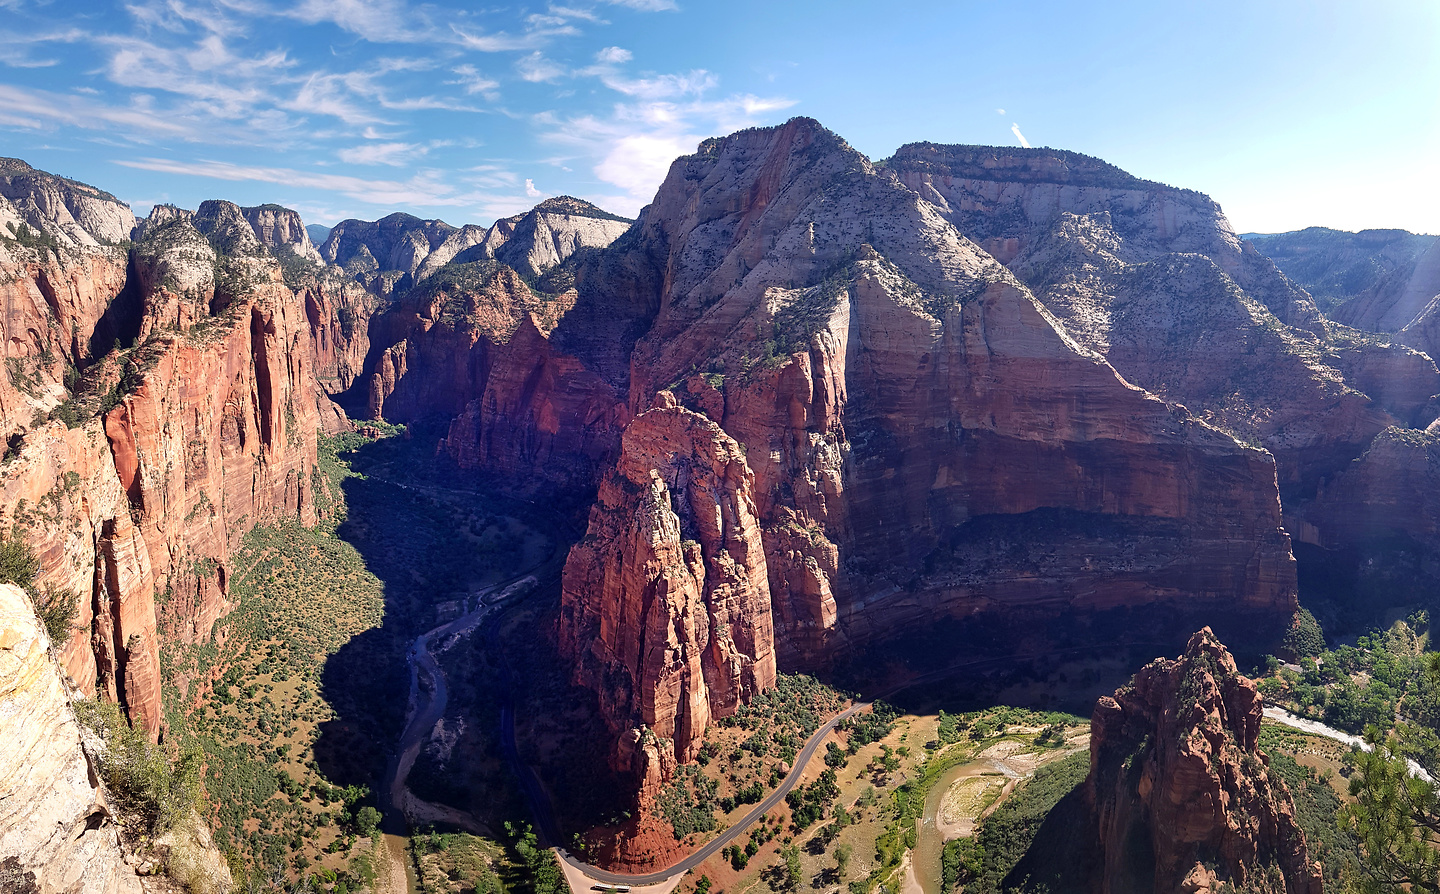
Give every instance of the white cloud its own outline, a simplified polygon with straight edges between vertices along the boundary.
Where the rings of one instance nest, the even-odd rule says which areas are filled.
[[[642,11],[660,11],[677,10],[679,6],[672,0],[605,0],[605,2]]]
[[[628,62],[633,59],[633,54],[628,50],[615,46],[604,48],[596,53],[595,57],[597,61],[603,64],[616,65]]]
[[[614,212],[632,216],[650,201],[676,157],[691,153],[702,138],[772,121],[773,114],[794,104],[791,99],[759,97],[745,94],[718,100],[696,99],[688,102],[644,101],[617,104],[607,119],[589,115],[566,119],[545,115],[537,116],[537,122],[547,129],[546,139],[569,146],[577,156],[592,158],[595,177],[622,190],[624,194],[595,197],[598,204]]]
[[[349,164],[401,166],[428,153],[428,148],[422,145],[396,142],[366,144],[341,150],[339,154],[340,160]]]
[[[129,168],[233,182],[248,181],[270,183],[295,188],[334,192],[369,205],[393,208],[434,206],[479,208],[495,214],[497,208],[508,214],[527,206],[514,195],[495,195],[474,191],[458,192],[452,179],[439,171],[423,171],[403,181],[376,179],[298,170],[291,168],[245,165],[209,160],[187,161],[143,157],[135,159],[118,160],[114,163]]]
[[[1031,148],[1030,144],[1019,128],[1018,123],[1012,123],[1011,130],[1023,148]]]
[[[998,108],[995,110],[998,115],[1003,116],[1007,113],[1004,108]]]
[[[495,90],[499,85],[499,81],[483,76],[473,65],[465,64],[453,68],[452,72],[458,76],[458,80],[444,82],[449,85],[458,85],[469,95],[479,94],[483,95],[488,99],[493,99],[499,97]]]
[[[527,178],[525,181],[525,193],[528,198],[538,198],[544,194],[534,186],[533,180]]]
[[[117,127],[139,137],[166,135],[189,139],[196,135],[192,122],[185,122],[172,118],[158,118],[140,97],[128,108],[81,97],[0,84],[0,122],[25,129],[42,129],[62,125],[98,130]]]
[[[517,60],[515,67],[518,74],[525,80],[531,82],[550,82],[566,74],[566,69],[557,63],[544,57],[542,53],[538,50]]]

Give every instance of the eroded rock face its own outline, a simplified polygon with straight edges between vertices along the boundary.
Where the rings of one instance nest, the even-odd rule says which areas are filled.
[[[902,147],[889,163],[903,182],[935,203],[948,220],[1006,264],[1084,345],[1104,355],[1128,380],[1167,400],[1183,404],[1209,422],[1248,442],[1264,446],[1276,456],[1282,493],[1308,498],[1324,475],[1331,474],[1362,452],[1375,434],[1392,424],[1427,424],[1427,398],[1440,389],[1440,373],[1428,357],[1403,347],[1383,345],[1322,321],[1310,296],[1287,280],[1271,261],[1235,235],[1216,204],[1200,193],[1140,180],[1097,160],[1056,150],[1009,150],[918,144]]]
[[[426,257],[455,232],[456,228],[440,220],[422,220],[411,215],[398,212],[374,222],[349,219],[338,222],[319,251],[325,263],[349,268],[397,271],[413,277]]]
[[[1413,266],[1415,260],[1436,238],[1393,229],[1377,229],[1349,232],[1320,227],[1310,227],[1303,230],[1272,234],[1248,234],[1243,237],[1276,263],[1288,278],[1309,292],[1323,312],[1330,313],[1336,306],[1370,291],[1383,282]]]
[[[14,585],[0,584],[0,740],[6,744],[0,751],[0,860],[16,859],[18,876],[29,875],[35,892],[141,894],[140,878],[125,864],[118,833],[95,774],[81,745],[80,735],[58,670],[48,654],[48,639],[36,619],[28,597]]]
[[[617,750],[623,769],[644,771],[653,764],[667,778],[675,763],[694,759],[709,721],[731,715],[739,705],[774,685],[776,670],[765,550],[751,494],[753,478],[740,445],[708,418],[678,407],[669,393],[661,393],[656,408],[640,415],[626,428],[618,464],[602,483],[585,538],[568,555],[562,586],[561,651],[575,665],[574,680],[599,692],[602,712],[610,726],[630,747]],[[658,759],[633,767],[649,735],[659,737]]]
[[[1179,660],[1158,659],[1141,670],[1129,685],[1098,701],[1091,721],[1091,770],[1085,786],[1098,822],[1104,869],[1096,889],[1106,894],[1138,891],[1177,892],[1221,891],[1225,884],[1281,894],[1320,894],[1320,868],[1311,862],[1286,784],[1267,773],[1268,759],[1257,747],[1263,703],[1253,682],[1239,674],[1229,652],[1207,627],[1194,635]],[[1282,881],[1277,885],[1269,867],[1277,867]]]
[[[782,127],[749,131],[702,145],[700,153],[677,161],[655,201],[628,237],[609,274],[577,270],[577,306],[556,328],[557,341],[593,297],[632,292],[606,282],[650,263],[665,271],[646,331],[631,353],[628,404],[638,412],[671,382],[685,405],[712,418],[746,448],[766,548],[781,652],[820,657],[840,645],[893,635],[913,622],[990,610],[1039,613],[1169,602],[1284,614],[1293,603],[1293,561],[1280,523],[1271,459],[1123,382],[1107,363],[1077,342],[1012,274],[955,229],[936,207],[810,120],[798,119]],[[1024,563],[998,559],[1001,541],[1038,544]],[[1146,543],[1139,563],[1119,543]]]
[[[39,251],[20,245],[0,245],[6,284],[0,290],[6,366],[0,397],[7,451],[0,472],[0,523],[17,530],[36,551],[43,567],[40,582],[76,594],[80,627],[61,649],[63,666],[80,692],[101,693],[125,706],[132,722],[157,737],[162,723],[159,650],[162,640],[201,641],[226,611],[230,555],[250,526],[283,517],[313,520],[312,479],[323,398],[315,376],[310,328],[304,308],[281,282],[279,268],[262,251],[239,207],[216,201],[195,215],[159,207],[137,243],[129,277],[123,252],[102,246]],[[219,256],[196,224],[208,226],[217,242],[253,253]]]
[[[117,243],[130,238],[137,222],[128,206],[111,195],[88,185],[37,170],[19,159],[0,157],[0,195],[5,201],[0,207],[0,227],[13,215],[24,221],[32,230],[50,235],[66,247],[94,246]]]

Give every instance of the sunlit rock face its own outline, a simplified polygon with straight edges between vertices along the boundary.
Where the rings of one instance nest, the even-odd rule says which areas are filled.
[[[1158,659],[1145,666],[1126,687],[1098,701],[1091,722],[1091,769],[1085,788],[1097,822],[1102,870],[1095,889],[1107,894],[1146,890],[1160,894],[1238,889],[1287,894],[1319,894],[1322,888],[1319,864],[1310,861],[1305,837],[1295,820],[1293,800],[1283,781],[1268,774],[1266,755],[1257,748],[1263,702],[1253,682],[1239,674],[1228,651],[1207,627],[1193,635],[1179,660]]]
[[[1293,563],[1279,518],[1272,460],[1123,381],[1101,357],[1079,344],[1016,277],[946,220],[936,206],[813,122],[799,118],[782,127],[749,131],[703,144],[699,153],[679,160],[636,227],[598,263],[576,269],[577,302],[550,337],[558,345],[607,304],[627,331],[645,326],[624,367],[586,341],[575,354],[642,413],[667,386],[689,408],[710,417],[745,448],[765,550],[780,654],[806,655],[892,633],[922,619],[984,611],[1037,612],[1181,601],[1284,614],[1293,603]],[[1005,536],[1035,544],[1034,564],[1000,560],[994,551]],[[1122,542],[1144,542],[1143,559],[1121,558]],[[1114,541],[1096,533],[1099,518],[1118,524]]]
[[[24,891],[23,881],[35,892],[102,892],[106,894],[141,894],[140,877],[125,863],[115,823],[81,743],[80,733],[58,670],[47,652],[49,642],[25,593],[11,584],[0,584],[0,733],[6,746],[0,752],[0,858],[15,862],[0,869],[13,874],[4,890]]]
[[[202,642],[229,608],[230,557],[249,528],[284,517],[313,523],[316,431],[341,422],[317,382],[311,328],[303,301],[283,284],[279,267],[241,208],[226,202],[207,202],[195,213],[158,205],[129,250],[109,244],[121,228],[128,239],[134,224],[123,205],[93,189],[33,172],[8,180],[10,208],[47,210],[28,214],[48,245],[0,239],[0,328],[7,359],[0,395],[7,455],[0,467],[1,522],[28,542],[41,560],[41,583],[75,595],[78,628],[59,648],[64,668],[78,690],[122,703],[132,722],[157,738],[163,727],[159,650],[166,641]],[[62,216],[49,193],[78,194]],[[29,183],[29,194],[14,196],[20,183]]]

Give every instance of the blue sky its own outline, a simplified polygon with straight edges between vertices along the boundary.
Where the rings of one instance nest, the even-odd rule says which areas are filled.
[[[400,0],[0,0],[0,152],[113,191],[142,213],[161,200],[192,208],[207,197],[286,204],[317,224],[402,210],[455,223],[486,223],[555,194],[574,194],[630,216],[649,200],[672,159],[708,136],[810,114],[877,160],[909,141],[1051,146],[1097,155],[1141,176],[1204,191],[1220,201],[1238,231],[1276,231],[1318,224],[1348,229],[1389,226],[1440,234],[1440,4],[1433,0],[1373,0],[1369,2],[995,3],[576,0],[510,5]]]

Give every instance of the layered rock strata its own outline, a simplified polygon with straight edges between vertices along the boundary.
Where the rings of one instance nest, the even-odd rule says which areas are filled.
[[[1284,782],[1268,773],[1268,759],[1257,746],[1263,703],[1253,682],[1239,674],[1229,652],[1207,627],[1193,636],[1179,660],[1158,659],[1139,671],[1129,685],[1098,701],[1091,721],[1091,770],[1085,786],[1098,826],[1103,869],[1095,889],[1101,892],[1153,891],[1157,894],[1240,889],[1289,894],[1320,894],[1321,868],[1309,858],[1305,837],[1295,820],[1293,800]]]
[[[1093,158],[1057,151],[911,144],[887,162],[903,182],[934,203],[941,213],[1018,275],[1076,339],[1104,356],[1130,381],[1167,400],[1181,404],[1243,440],[1265,446],[1276,456],[1282,492],[1303,497],[1313,493],[1321,478],[1341,468],[1387,426],[1428,423],[1434,415],[1427,402],[1440,388],[1440,375],[1430,358],[1408,348],[1378,344],[1323,321],[1309,295],[1286,279],[1269,259],[1235,235],[1217,205],[1202,194],[1137,179]]]
[[[0,583],[0,740],[6,744],[0,751],[0,861],[16,861],[0,869],[4,873],[13,869],[15,888],[60,894],[141,894],[140,878],[128,864],[104,792],[81,744],[80,734],[59,672],[48,652],[49,641],[36,619],[28,597],[16,586]]]
[[[230,555],[250,526],[286,516],[312,522],[315,437],[325,403],[314,373],[314,351],[306,315],[236,205],[208,202],[195,216],[158,208],[129,256],[92,235],[93,244],[69,248],[8,242],[0,246],[5,272],[0,319],[7,362],[0,394],[6,450],[0,469],[0,522],[18,532],[38,552],[42,583],[75,595],[80,625],[60,650],[65,668],[80,692],[104,694],[125,706],[132,722],[158,737],[162,723],[159,650],[162,639],[203,640],[227,609]],[[63,225],[45,233],[58,242]]]
[[[1136,606],[1274,623],[1294,612],[1294,563],[1281,525],[1273,459],[1123,381],[1103,359],[1077,342],[1015,276],[955,229],[933,205],[810,120],[703,143],[700,153],[677,161],[653,203],[620,245],[574,270],[578,297],[549,338],[636,413],[631,429],[674,398],[740,444],[746,458],[776,631],[775,650],[785,659],[817,667],[847,647],[901,635],[914,624],[1003,613],[1008,622]],[[613,533],[567,561],[567,605],[619,603],[617,581],[649,581],[656,574],[650,552],[615,549]],[[594,644],[588,655],[629,656],[651,641],[637,624],[600,624],[596,609],[562,613],[561,641]],[[611,677],[583,669],[577,678],[596,689],[615,729],[633,723],[635,708]],[[607,478],[592,526],[622,515],[613,478]],[[680,724],[660,746],[683,757],[695,737]],[[643,327],[622,366],[614,345]],[[628,428],[615,448],[622,467],[634,448]],[[660,617],[684,613],[684,591]],[[640,677],[647,692],[661,685],[659,673]],[[452,426],[450,448],[464,436]],[[683,564],[681,552],[660,565]]]
[[[1246,234],[1241,237],[1275,262],[1288,278],[1306,290],[1326,314],[1349,300],[1370,292],[1378,286],[1412,268],[1417,257],[1436,241],[1436,237],[1410,233],[1404,230],[1378,229],[1349,232],[1320,227],[1310,227],[1303,230],[1273,234]]]
[[[602,712],[617,734],[633,731],[659,737],[662,768],[694,759],[709,721],[732,715],[740,704],[774,686],[776,671],[765,551],[751,491],[754,481],[741,446],[710,419],[676,406],[672,396],[662,392],[655,408],[640,415],[626,428],[618,465],[602,482],[585,537],[568,556],[562,584],[561,653],[575,665],[575,681],[598,691]]]
[[[1040,613],[1199,598],[1283,614],[1293,598],[1293,565],[1279,520],[1271,460],[1123,382],[1101,358],[1079,346],[1013,275],[955,229],[935,207],[814,123],[800,118],[780,128],[750,131],[702,145],[700,153],[679,161],[612,265],[613,282],[647,262],[665,270],[646,333],[635,345],[628,371],[629,406],[643,411],[657,391],[674,381],[686,406],[709,415],[746,448],[764,537],[782,652],[821,654],[837,628],[852,642],[891,635],[913,620],[996,609]],[[1024,541],[1045,544],[1032,565],[993,561],[992,542],[1001,519]],[[1148,545],[1139,565],[1084,532],[1107,517]],[[581,267],[575,315],[593,295],[629,291]]]

